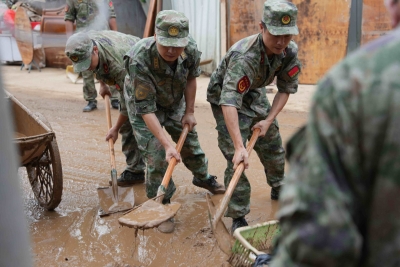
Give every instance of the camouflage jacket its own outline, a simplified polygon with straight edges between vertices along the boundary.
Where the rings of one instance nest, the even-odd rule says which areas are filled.
[[[159,54],[156,45],[154,37],[145,38],[140,41],[127,53],[126,57],[125,66],[128,71],[130,77],[131,83],[126,85],[126,99],[129,113],[131,111],[134,115],[139,114],[155,113],[158,110],[163,111],[168,113],[168,117],[175,120],[180,121],[184,113],[186,104],[185,102],[184,93],[188,79],[195,78],[202,74],[199,67],[201,52],[197,50],[197,46],[193,38],[189,36],[189,43],[184,50],[178,59],[175,71],[165,62]]]
[[[400,28],[387,35],[363,47],[336,66],[320,81],[312,103],[309,119],[305,128],[291,139],[287,148],[290,162],[290,171],[280,196],[280,209],[278,213],[282,229],[272,267],[309,266],[358,266],[362,267],[383,266],[400,266],[400,208],[400,41]]]
[[[128,116],[125,104],[123,91],[125,77],[127,73],[124,65],[123,56],[141,39],[134,36],[121,33],[114,31],[90,31],[88,33],[90,37],[96,44],[98,48],[99,62],[98,68],[94,71],[97,79],[102,81],[110,86],[115,85],[116,89],[120,92],[121,98],[120,105],[121,103],[121,113],[126,116]]]
[[[266,116],[267,114],[268,101],[266,97],[265,86],[271,83],[276,75],[277,77],[277,85],[279,92],[292,93],[297,92],[298,84],[298,76],[301,70],[301,64],[297,57],[297,46],[294,41],[291,41],[286,49],[282,54],[274,55],[272,61],[270,62],[265,51],[261,34],[257,34],[238,41],[232,46],[224,57],[216,70],[212,74],[207,91],[207,101],[213,104],[235,106],[239,112],[252,117],[257,115]]]
[[[116,16],[112,0],[66,0],[65,13],[64,20],[68,20],[73,22],[76,21],[76,26],[77,30],[88,27],[90,22],[90,30],[109,30],[109,18],[116,18]]]

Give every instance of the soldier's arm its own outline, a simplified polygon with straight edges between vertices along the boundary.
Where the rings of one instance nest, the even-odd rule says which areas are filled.
[[[248,167],[248,154],[244,146],[239,126],[238,117],[238,112],[237,110],[241,108],[244,94],[249,90],[254,79],[254,73],[252,65],[253,63],[240,54],[232,54],[230,57],[222,88],[219,104],[222,109],[226,126],[235,148],[235,153],[232,161],[234,165],[235,170],[239,163],[243,161],[246,169]]]
[[[65,10],[65,16],[64,16],[66,31],[67,38],[68,38],[73,34],[73,30],[74,22],[76,19],[76,13],[73,1],[69,0],[66,1]]]
[[[194,115],[194,107],[196,95],[197,85],[196,78],[192,78],[187,80],[187,85],[185,91],[184,90],[186,104],[186,108],[185,113],[182,119],[182,128],[186,124],[190,125],[189,126],[189,131],[193,131],[192,130],[197,123],[195,118]]]
[[[178,162],[180,162],[180,157],[175,148],[169,140],[164,132],[158,119],[155,114],[157,108],[155,99],[156,91],[155,87],[150,76],[151,72],[141,61],[140,63],[131,58],[127,58],[124,64],[128,65],[127,69],[129,77],[130,84],[125,84],[126,91],[125,93],[131,97],[126,98],[126,104],[131,109],[129,114],[134,113],[136,117],[141,115],[146,125],[153,135],[160,141],[166,152],[166,160],[169,162],[172,157],[175,157]],[[133,58],[137,56],[136,54],[132,54]]]
[[[259,128],[261,130],[259,136],[265,136],[265,135],[269,128],[271,124],[272,124],[276,117],[287,103],[289,97],[289,93],[281,92],[277,92],[277,93],[274,98],[273,103],[266,119],[259,122],[252,127],[253,132],[255,128]]]
[[[168,139],[163,130],[158,119],[155,114],[156,113],[149,113],[147,114],[143,114],[142,117],[145,122],[147,127],[160,142],[164,148],[166,152],[166,160],[168,163],[173,156],[179,163],[181,159],[180,155],[172,144]]]

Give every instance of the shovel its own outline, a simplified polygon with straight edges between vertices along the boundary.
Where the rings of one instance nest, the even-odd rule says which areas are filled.
[[[164,176],[161,184],[158,189],[156,199],[151,199],[142,204],[141,207],[134,210],[119,218],[118,220],[121,225],[127,226],[132,228],[141,229],[146,229],[155,227],[159,225],[165,221],[173,217],[181,206],[181,204],[177,203],[172,203],[168,205],[163,205],[162,201],[170,180],[173,171],[176,164],[176,160],[173,156],[170,160],[168,167]],[[184,128],[177,143],[176,149],[179,154],[181,150],[189,129],[189,125],[185,124]]]
[[[134,193],[132,187],[119,187],[117,184],[117,174],[115,160],[114,142],[110,137],[109,142],[109,149],[111,165],[111,175],[112,187],[101,187],[97,188],[100,204],[101,209],[98,215],[103,216],[118,212],[125,211],[134,207]],[[107,94],[105,97],[106,114],[108,129],[112,127],[109,101],[109,97]]]
[[[227,207],[236,186],[244,169],[244,164],[245,163],[241,162],[236,169],[231,180],[222,200],[220,202],[218,209],[216,209],[215,205],[211,199],[210,194],[206,194],[206,199],[208,206],[208,213],[212,231],[215,237],[220,248],[225,254],[230,255],[232,246],[234,240],[224,224],[221,219]],[[248,144],[246,149],[249,156],[258,138],[260,131],[257,127],[254,131]]]

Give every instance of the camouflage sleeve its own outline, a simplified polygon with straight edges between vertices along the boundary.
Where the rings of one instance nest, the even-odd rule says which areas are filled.
[[[110,18],[116,18],[116,14],[114,9],[114,5],[112,1],[113,0],[108,0],[109,12],[110,12],[109,15]]]
[[[250,87],[255,77],[254,76],[255,71],[251,64],[251,62],[242,55],[238,53],[234,53],[229,57],[229,61],[226,72],[225,76],[223,78],[223,83],[220,98],[219,105],[235,106],[237,109],[241,109],[244,94],[246,94]]]
[[[362,244],[362,238],[353,219],[354,203],[358,202],[353,198],[349,184],[344,178],[349,170],[349,164],[355,166],[360,165],[354,155],[353,159],[347,159],[345,151],[340,151],[340,147],[345,147],[347,152],[356,150],[347,139],[356,144],[353,139],[355,135],[345,134],[337,127],[343,119],[343,115],[350,110],[338,109],[337,104],[342,105],[341,100],[336,97],[333,84],[329,78],[321,83],[314,98],[309,121],[305,130],[295,135],[288,144],[290,171],[286,177],[284,186],[280,196],[280,209],[277,215],[280,222],[282,232],[277,242],[271,267],[312,266],[357,266]],[[353,169],[357,172],[361,173],[359,169]],[[351,120],[347,121],[352,124]]]
[[[157,110],[156,103],[156,92],[155,87],[152,81],[151,77],[148,76],[149,70],[147,70],[137,62],[129,58],[129,70],[130,84],[126,93],[130,97],[126,101],[127,109],[135,115],[138,114],[142,115],[143,114],[153,113]]]
[[[74,1],[72,0],[68,0],[66,1],[65,10],[65,14],[64,18],[65,22],[66,20],[74,22],[76,18],[76,10],[74,5]]]
[[[189,65],[189,73],[187,78],[189,79],[199,77],[201,73],[200,64],[201,55],[202,53],[197,49],[195,49],[194,53],[193,53],[191,61]]]
[[[127,73],[125,68],[121,68],[121,67],[118,63],[118,66],[115,66],[116,71],[117,69],[115,76],[115,81],[116,89],[117,89],[119,93],[120,109],[120,113],[123,115],[128,116],[127,111],[126,105],[125,103],[125,99],[123,91],[124,87],[125,77]]]
[[[284,93],[288,93],[292,94],[297,92],[298,84],[298,78],[302,68],[301,63],[297,57],[298,47],[292,40],[286,50],[286,55],[284,59],[282,68],[277,75],[277,87],[279,92]]]

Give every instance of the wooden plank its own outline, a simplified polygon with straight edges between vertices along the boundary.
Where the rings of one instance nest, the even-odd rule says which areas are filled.
[[[163,0],[157,0],[157,9],[156,14],[158,14],[161,10],[162,12]]]
[[[317,82],[332,66],[345,57],[347,49],[347,41],[350,17],[350,9],[351,1],[334,1],[310,0],[306,1],[300,0],[292,0],[298,9],[298,20],[297,24],[299,29],[299,34],[293,38],[299,46],[298,56],[303,66],[303,70],[300,76],[300,83],[313,84]]]
[[[392,29],[391,28],[390,17],[386,8],[383,1],[379,0],[364,0],[363,3],[362,35],[361,40],[361,44],[364,44],[382,36]]]
[[[221,0],[220,3],[220,25],[221,23],[220,31],[221,37],[220,35],[221,41],[221,57],[222,57],[226,54],[227,48],[227,24],[226,5],[226,0]]]
[[[151,0],[150,5],[148,11],[147,18],[143,35],[143,38],[146,38],[154,35],[154,31],[155,21],[157,9],[157,0]]]
[[[30,22],[29,17],[26,12],[25,8],[20,6],[17,10],[15,16],[15,37],[19,51],[21,55],[22,60],[25,65],[29,65],[33,59],[33,51],[34,53],[32,30]]]

